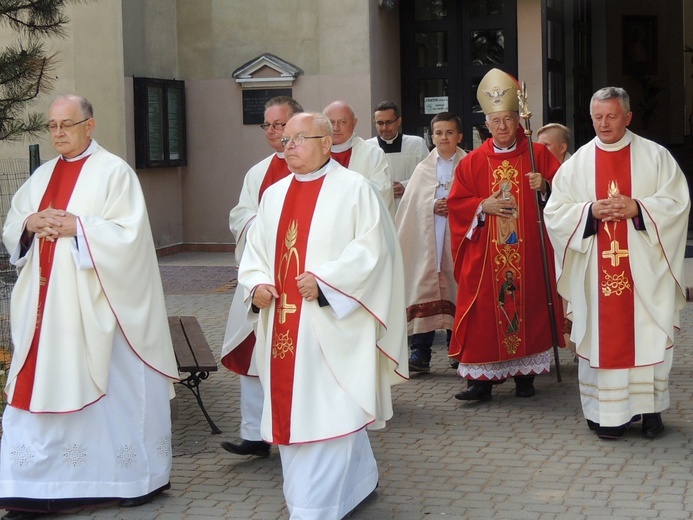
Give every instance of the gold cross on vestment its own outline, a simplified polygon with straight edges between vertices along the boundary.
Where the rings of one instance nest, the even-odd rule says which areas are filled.
[[[277,309],[278,314],[279,312],[279,323],[281,324],[285,323],[286,319],[286,314],[293,313],[297,312],[297,306],[293,304],[287,303],[287,297],[286,293],[281,293],[280,303]]]
[[[630,255],[627,249],[620,249],[620,245],[618,241],[615,240],[611,242],[611,246],[610,250],[606,250],[602,252],[602,257],[606,259],[610,259],[612,267],[619,266],[621,258],[626,258]]]

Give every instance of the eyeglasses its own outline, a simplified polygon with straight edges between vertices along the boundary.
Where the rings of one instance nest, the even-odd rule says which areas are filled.
[[[73,122],[68,120],[58,123],[52,122],[48,124],[48,128],[50,132],[54,132],[60,129],[65,130],[69,130],[75,126],[85,122],[92,118],[88,117],[78,122]]]
[[[379,127],[390,126],[396,123],[397,122],[397,118],[396,120],[379,121],[375,121],[375,125]]]
[[[497,127],[501,125],[502,122],[505,126],[508,126],[513,123],[516,119],[509,116],[507,116],[502,119],[497,119],[488,120],[489,125]]]
[[[286,125],[286,123],[264,123],[260,125],[259,125],[262,130],[266,131],[271,127],[275,130],[283,130],[283,129]]]
[[[283,137],[280,142],[284,148],[288,147],[289,143],[293,142],[296,147],[300,146],[304,143],[305,139],[319,139],[327,136],[323,135],[317,136],[305,136],[301,134],[298,134],[292,137]]]

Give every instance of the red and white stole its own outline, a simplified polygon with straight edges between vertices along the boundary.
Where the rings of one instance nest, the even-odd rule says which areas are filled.
[[[349,147],[351,148],[341,152],[337,152],[331,151],[331,157],[335,160],[342,166],[346,168],[349,168],[350,159],[352,154],[353,147]]]
[[[618,369],[632,368],[635,364],[635,329],[633,280],[630,266],[628,244],[628,220],[617,222],[599,222],[597,236],[599,296],[599,368]],[[611,152],[596,147],[596,171],[595,182],[597,199],[603,199],[618,193],[631,197],[631,146],[629,145],[620,150]]]
[[[55,247],[56,242],[50,242],[40,238],[38,242],[39,251],[40,275],[39,294],[35,331],[26,360],[18,374],[14,393],[10,405],[23,410],[29,410],[32,396],[45,302],[52,270]],[[70,162],[61,159],[58,160],[39,206],[38,212],[51,207],[57,209],[66,209],[83,166],[88,156],[79,160]]]
[[[273,443],[289,444],[291,431],[291,416],[295,363],[298,345],[298,331],[303,299],[299,292],[295,278],[305,271],[305,258],[312,219],[317,201],[325,176],[318,179],[304,182],[293,179],[287,193],[278,225],[275,250],[275,282],[279,297],[275,304],[270,369],[270,391],[272,407]]]
[[[284,158],[282,158],[275,154],[270,162],[270,164],[264,177],[258,193],[258,204],[261,200],[264,192],[267,188],[288,175],[289,175],[290,171]]]

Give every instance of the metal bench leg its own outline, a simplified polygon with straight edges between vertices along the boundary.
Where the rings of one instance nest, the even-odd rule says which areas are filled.
[[[213,434],[221,434],[222,432],[216,425],[211,418],[208,413],[201,398],[199,385],[201,381],[205,379],[209,376],[209,372],[201,372],[199,373],[192,373],[185,379],[178,382],[180,384],[190,389],[195,397],[202,412],[211,428]]]

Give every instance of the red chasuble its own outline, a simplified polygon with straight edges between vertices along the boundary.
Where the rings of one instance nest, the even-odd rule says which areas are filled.
[[[617,222],[599,222],[597,241],[599,293],[599,367],[606,369],[623,369],[635,367],[635,336],[633,279],[630,267],[628,245],[628,220]],[[631,197],[631,149],[629,145],[622,149],[614,152],[609,152],[596,148],[595,186],[597,199],[603,199],[619,193]]]
[[[552,341],[535,198],[537,193],[530,188],[526,174],[531,171],[528,140],[519,128],[516,150],[508,153],[495,153],[492,138],[463,158],[457,167],[448,202],[452,250],[458,287],[455,323],[449,354],[464,364],[497,363],[539,354],[551,348]],[[482,226],[476,228],[470,239],[466,237],[476,219],[477,211],[482,201],[500,189],[506,199],[515,200],[519,211],[509,220],[487,214]],[[537,170],[550,180],[560,165],[545,147],[536,144],[534,151]],[[556,321],[561,324],[563,319],[555,284],[551,284]],[[553,254],[549,240],[545,237],[551,280],[555,280]]]
[[[293,179],[286,196],[277,230],[275,262],[275,282],[279,297],[275,304],[270,369],[270,391],[272,406],[273,442],[279,444],[289,444],[291,431],[291,411],[295,363],[298,346],[298,330],[303,299],[299,292],[295,278],[305,271],[305,259],[308,239],[315,206],[324,180],[324,176],[312,181],[304,182]]]
[[[40,238],[38,242],[40,261],[40,277],[38,305],[35,331],[26,360],[18,374],[15,391],[10,406],[29,411],[32,396],[42,323],[42,315],[52,270],[53,259],[56,242],[50,242]],[[83,165],[88,157],[75,161],[69,162],[62,159],[58,160],[37,211],[41,211],[49,207],[65,210],[68,204]]]
[[[336,160],[339,164],[348,169],[353,148],[349,148],[349,149],[342,152],[331,152],[332,158]]]
[[[247,375],[251,361],[256,339],[254,332],[251,332],[238,346],[221,359],[222,364],[230,370],[238,374]],[[275,154],[270,162],[269,166],[261,184],[258,194],[258,204],[261,200],[264,192],[267,188],[291,173],[285,160]]]

